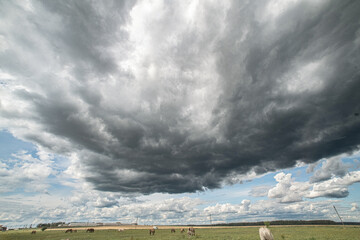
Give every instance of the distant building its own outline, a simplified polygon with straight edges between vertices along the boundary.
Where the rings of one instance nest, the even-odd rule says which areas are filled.
[[[111,223],[104,223],[100,222],[96,223],[92,222],[72,222],[68,224],[61,224],[57,225],[60,227],[64,226],[75,227],[80,227],[80,226],[84,227],[89,226],[93,227],[98,226],[119,226],[123,224],[121,222]]]
[[[2,225],[0,225],[0,231],[4,232],[4,231],[8,230],[6,229],[8,228]]]
[[[118,226],[123,225],[119,222],[115,222],[117,223],[105,223],[102,225],[107,226]]]
[[[96,224],[98,223],[88,222],[72,222],[67,225],[73,227],[80,226],[100,226]]]

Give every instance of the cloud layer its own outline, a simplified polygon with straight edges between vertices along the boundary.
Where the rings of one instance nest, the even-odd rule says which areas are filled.
[[[3,184],[0,190],[1,198],[0,203],[6,207],[0,214],[0,223],[13,227],[17,227],[32,223],[64,221],[69,222],[116,222],[131,223],[139,219],[139,224],[210,224],[210,214],[213,223],[252,221],[261,221],[281,219],[292,219],[296,220],[313,219],[329,219],[336,220],[337,216],[332,207],[334,203],[340,211],[344,221],[358,221],[358,213],[357,192],[353,190],[349,193],[351,184],[355,187],[360,181],[360,175],[355,158],[359,158],[359,153],[351,157],[354,161],[344,160],[348,163],[334,158],[323,160],[315,167],[315,171],[322,171],[325,166],[336,164],[346,167],[347,173],[341,177],[336,175],[336,170],[331,174],[332,178],[319,182],[312,182],[311,177],[307,176],[306,180],[299,181],[306,169],[304,166],[293,169],[290,173],[280,172],[276,174],[272,173],[250,182],[213,191],[206,191],[202,193],[184,194],[163,194],[159,193],[147,195],[128,193],[118,193],[93,190],[90,183],[85,182],[72,168],[62,169],[61,160],[38,150],[32,154],[24,151],[12,155],[10,159],[0,160],[0,180]],[[328,173],[332,168],[327,168]]]
[[[145,193],[163,192],[172,193],[192,192],[206,188],[218,188],[251,171],[259,174],[293,166],[300,161],[311,163],[320,159],[358,150],[360,135],[360,84],[359,65],[360,25],[358,18],[360,3],[356,1],[298,1],[288,2],[268,1],[244,2],[235,1],[215,2],[175,1],[171,2],[153,1],[59,2],[39,1],[33,2],[10,1],[1,3],[0,20],[0,127],[7,129],[17,137],[30,141],[52,152],[69,157],[73,163],[68,171],[80,176],[101,191]],[[329,164],[314,174],[313,182],[328,180],[327,169],[333,169]],[[279,177],[278,190],[270,190],[271,196],[276,197],[281,189],[286,189],[287,185],[281,185],[286,176]],[[299,197],[295,191],[293,196],[283,201],[296,201]],[[347,173],[340,170],[334,175],[344,177]],[[112,199],[98,204],[112,204]]]

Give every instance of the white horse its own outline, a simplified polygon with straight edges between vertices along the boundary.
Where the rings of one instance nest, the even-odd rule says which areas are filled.
[[[260,239],[263,240],[274,240],[274,238],[269,229],[265,227],[261,227],[259,230]]]
[[[187,231],[188,236],[195,236],[195,229],[193,227],[189,227],[188,232]]]

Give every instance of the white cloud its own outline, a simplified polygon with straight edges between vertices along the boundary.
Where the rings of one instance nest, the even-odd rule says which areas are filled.
[[[13,154],[11,158],[6,160],[0,160],[0,180],[2,184],[0,186],[0,192],[12,192],[16,191],[20,188],[22,188],[26,191],[31,192],[46,192],[48,187],[50,187],[48,177],[52,174],[56,175],[57,171],[52,168],[52,161],[48,158],[44,158],[44,154],[41,152],[41,159],[35,158],[30,154],[23,151],[16,154]]]
[[[285,203],[302,201],[304,194],[305,193],[309,190],[310,186],[308,183],[295,182],[291,177],[292,176],[289,172],[289,175],[282,172],[277,174],[274,178],[278,182],[276,186],[268,191],[268,197],[270,198],[274,198],[281,202]]]
[[[342,198],[348,196],[349,192],[348,191],[348,186],[349,186],[357,182],[360,182],[360,171],[354,171],[346,174],[345,176],[341,177],[334,177],[331,179],[318,183],[314,183],[312,189],[309,193],[307,197],[311,198],[322,197],[329,197]]]
[[[268,197],[276,200],[282,203],[296,202],[303,201],[304,198],[316,198],[321,197],[338,198],[342,198],[347,197],[349,193],[348,188],[351,185],[357,182],[360,182],[360,171],[347,172],[343,177],[333,177],[325,181],[313,183],[311,181],[307,182],[297,182],[292,179],[292,175],[290,173],[286,174],[282,172],[278,173],[274,178],[278,182],[275,187],[271,188],[268,192]]]
[[[352,209],[351,207],[351,211],[355,211],[359,210],[359,208],[357,203],[351,203]]]
[[[335,176],[342,177],[348,172],[348,169],[352,166],[349,164],[344,164],[342,160],[341,159],[348,155],[339,155],[341,156],[337,156],[327,159],[321,163],[322,164],[321,168],[315,171],[313,175],[310,179],[310,182],[319,182],[330,179]]]

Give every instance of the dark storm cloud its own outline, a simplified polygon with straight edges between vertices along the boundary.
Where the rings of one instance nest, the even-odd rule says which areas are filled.
[[[193,19],[183,17],[184,4],[179,2],[166,3],[130,2],[107,2],[75,1],[53,2],[34,2],[28,11],[13,3],[1,3],[14,14],[5,14],[1,34],[10,47],[0,49],[1,70],[17,79],[6,83],[8,96],[2,100],[1,116],[9,121],[2,124],[14,132],[21,124],[22,136],[64,154],[71,154],[84,178],[98,190],[149,193],[159,192],[180,193],[221,187],[224,182],[233,183],[232,177],[253,170],[258,173],[294,166],[297,161],[311,163],[320,159],[359,149],[360,137],[360,118],[353,114],[360,111],[359,47],[360,43],[358,15],[360,11],[360,3],[355,1],[321,2],[302,1],[290,4],[281,10],[269,7],[271,2],[256,1],[248,3],[235,1],[227,5],[212,6],[209,2],[198,5]],[[13,24],[16,15],[21,16],[27,28]],[[16,99],[23,107],[15,110],[9,99]]]
[[[245,164],[258,165],[257,171],[261,172],[294,165],[296,160],[312,162],[321,158],[355,150],[358,146],[360,121],[353,115],[359,108],[359,96],[357,92],[360,86],[358,70],[360,66],[354,61],[358,56],[358,35],[359,23],[355,20],[360,8],[357,2],[325,3],[320,9],[312,10],[312,3],[299,3],[291,8],[274,22],[259,24],[257,19],[246,16],[255,12],[245,8],[239,12],[240,6],[233,7],[229,14],[230,18],[229,36],[218,46],[222,57],[218,60],[219,71],[223,77],[226,91],[219,106],[226,111],[226,122],[223,128],[227,139],[234,144],[234,150],[230,153],[242,163],[232,167],[241,167]],[[236,42],[243,30],[236,23],[247,22],[250,29],[244,45],[236,49]],[[312,71],[304,66],[320,61],[317,71]],[[311,71],[310,73],[296,72],[296,64],[303,71]],[[267,29],[267,25],[276,25],[271,33]],[[303,14],[303,10],[308,10],[311,14]],[[309,76],[301,80],[301,74]],[[250,158],[245,155],[249,148]],[[284,92],[280,88],[289,88]],[[295,80],[290,78],[300,78]]]

